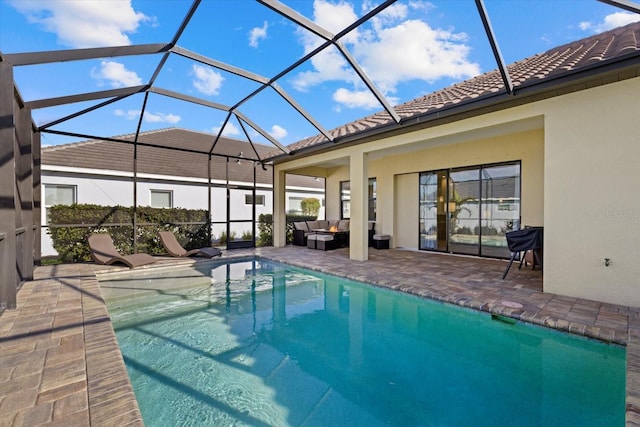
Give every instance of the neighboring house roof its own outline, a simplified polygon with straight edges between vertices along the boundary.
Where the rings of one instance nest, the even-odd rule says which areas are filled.
[[[190,152],[139,145],[138,150],[137,172],[141,173],[207,179],[208,175],[207,170],[208,156],[200,152],[209,151],[216,135],[202,132],[198,132],[177,128],[168,128],[140,133],[138,141],[142,144],[151,144],[164,147],[178,146],[199,152]],[[91,140],[74,143],[42,147],[42,164],[75,168],[133,172],[134,145],[128,143],[100,140]],[[227,138],[223,138],[216,144],[212,161],[212,180],[226,180],[226,159],[224,155],[238,157],[241,152],[246,159],[237,163],[235,159],[229,160],[229,177],[230,181],[253,182],[253,160],[256,156],[249,142]],[[289,176],[286,185],[313,188],[322,188],[324,184],[311,177],[299,176]],[[272,168],[268,166],[265,172],[260,164],[256,164],[256,182],[262,184],[272,184]],[[258,144],[252,144],[261,159],[274,147]],[[127,141],[133,141],[135,134],[110,138]]]
[[[376,131],[390,131],[399,129],[408,124],[424,123],[451,114],[485,106],[488,99],[496,104],[517,101],[519,95],[532,95],[531,89],[542,89],[541,84],[547,84],[544,90],[549,90],[550,85],[559,84],[568,77],[574,77],[578,74],[630,60],[638,67],[640,55],[640,21],[557,47],[507,66],[514,88],[513,95],[508,95],[499,70],[492,71],[394,107],[402,121],[397,125],[385,110],[333,129],[329,133],[335,141],[331,143],[321,134],[300,141],[287,146],[293,153],[335,144],[341,140],[352,141],[357,138],[367,136]],[[287,156],[273,150],[267,158],[286,161]],[[536,97],[529,100],[525,98],[519,102],[531,102],[542,98]],[[556,92],[545,95],[549,97],[561,94]],[[629,77],[638,77],[637,73]]]

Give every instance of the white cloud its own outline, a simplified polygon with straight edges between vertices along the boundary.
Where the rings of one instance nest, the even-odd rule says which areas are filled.
[[[412,11],[419,10],[423,14],[435,8],[430,2],[411,1],[407,4],[394,4],[372,19],[370,28],[354,30],[341,41],[386,97],[396,92],[398,84],[414,80],[421,80],[432,83],[441,78],[465,79],[481,73],[479,65],[469,60],[470,48],[466,43],[469,38],[465,33],[433,28],[423,21],[409,18]],[[292,82],[296,90],[305,91],[311,87],[326,82],[341,82],[353,87],[337,89],[333,96],[334,100],[348,107],[376,108],[380,105],[371,94],[367,95],[362,82],[341,54],[335,49],[327,49],[313,58],[311,62],[313,69],[296,74]],[[351,4],[344,2],[333,4],[325,0],[315,0],[314,5],[314,22],[333,32],[338,32],[358,18]],[[307,53],[320,43],[317,37],[310,36],[308,32],[298,32],[299,40]],[[370,6],[366,1],[363,7]]]
[[[169,113],[151,113],[147,111],[144,115],[143,120],[149,123],[165,123],[174,124],[178,123],[181,119],[181,117],[177,115]],[[115,115],[119,117],[123,117],[127,120],[137,120],[140,115],[141,110],[129,110],[125,111],[121,109],[116,109],[114,112]]]
[[[198,65],[193,65],[192,69],[195,76],[193,82],[193,86],[199,91],[207,95],[216,95],[218,94],[224,80],[224,77],[219,73],[210,68]]]
[[[336,4],[323,0],[316,0],[314,3],[314,22],[324,28],[334,33],[337,33],[358,19],[358,16],[353,9],[353,5],[346,2],[340,2]]]
[[[315,55],[311,60],[314,70],[298,73],[292,82],[295,88],[300,91],[305,91],[309,88],[327,81],[348,81],[357,84],[358,78],[354,71],[350,68],[347,62],[341,54],[334,47],[323,51]]]
[[[581,30],[586,31],[592,28],[592,23],[588,22],[584,21],[586,22],[580,22],[579,25],[578,25]]]
[[[134,10],[130,1],[117,0],[85,1],[58,0],[54,1],[42,0],[10,0],[10,4],[21,13],[26,16],[29,22],[39,25],[49,32],[55,33],[61,45],[77,48],[129,45],[132,43],[127,35],[135,33],[141,23],[146,22],[154,23],[154,19]]]
[[[368,90],[352,91],[344,88],[340,88],[334,92],[333,97],[334,101],[349,108],[365,108],[369,109],[379,107],[380,105],[378,101],[372,93]]]
[[[377,41],[356,46],[355,53],[363,66],[384,92],[394,92],[396,85],[400,82],[419,79],[430,83],[444,77],[461,79],[473,76],[480,73],[479,65],[468,61],[470,50],[469,46],[465,45],[466,35],[462,33],[455,33],[445,30],[434,29],[424,22],[417,20],[407,20],[398,25],[387,28],[382,28],[377,31]]]
[[[125,111],[121,109],[115,109],[114,114],[118,117],[123,117],[128,120],[133,120],[138,118],[140,114],[140,110],[129,110]]]
[[[276,139],[281,139],[287,136],[288,133],[287,130],[282,127],[278,125],[273,125],[269,134]]]
[[[180,116],[169,113],[168,114],[162,113],[155,113],[145,112],[144,117],[144,122],[157,123],[166,123],[175,124],[182,120]]]
[[[602,22],[598,23],[586,22],[582,22],[579,24],[579,28],[584,31],[591,31],[594,33],[599,33],[632,23],[640,21],[640,14],[625,12],[616,12],[605,16]]]
[[[228,121],[226,124],[222,133],[222,135],[227,136],[235,136],[240,135],[240,129],[235,125],[231,122]],[[220,133],[221,126],[217,126],[217,127],[212,128],[212,132],[216,134]]]
[[[92,78],[99,80],[99,85],[102,85],[105,79],[111,86],[116,88],[134,86],[142,84],[141,78],[133,71],[127,70],[123,64],[112,61],[101,61],[100,69],[93,68],[90,73]]]
[[[256,27],[251,30],[249,34],[249,44],[251,47],[258,48],[258,43],[261,39],[265,39],[267,36],[268,22],[264,21],[263,27]]]
[[[399,20],[405,19],[408,15],[409,9],[407,5],[398,3],[396,3],[391,6],[387,8],[373,18],[378,21],[382,24],[392,24]]]

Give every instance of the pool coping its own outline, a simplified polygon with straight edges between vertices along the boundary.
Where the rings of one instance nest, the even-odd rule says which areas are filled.
[[[21,425],[39,422],[55,425],[143,426],[144,424],[107,310],[98,280],[100,273],[129,270],[117,267],[105,268],[91,264],[76,264],[63,269],[38,267],[36,280],[23,284],[19,291],[18,309],[0,312],[0,364],[9,367],[9,376],[0,378],[0,425]],[[546,312],[540,314],[503,304],[503,299],[482,302],[469,297],[433,290],[417,289],[411,286],[368,279],[359,274],[340,274],[339,268],[329,271],[287,260],[286,252],[268,250],[249,250],[225,255],[226,259],[241,258],[253,255],[358,281],[492,314],[496,314],[626,347],[626,378],[625,423],[629,426],[640,426],[640,309],[628,310],[626,333],[575,321],[570,321]],[[61,294],[50,301],[43,300],[43,295],[54,295],[57,288]],[[76,355],[70,359],[60,357],[66,352]],[[196,260],[184,260],[181,265],[194,264]],[[52,384],[51,373],[59,375]],[[27,369],[35,372],[24,375]],[[85,392],[85,399],[79,398]]]

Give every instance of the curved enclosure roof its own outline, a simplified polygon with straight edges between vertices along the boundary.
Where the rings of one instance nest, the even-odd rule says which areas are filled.
[[[244,158],[262,161],[373,129],[402,125],[404,121],[475,100],[499,96],[508,99],[538,80],[553,79],[555,74],[581,70],[638,53],[638,25],[623,26],[640,20],[640,5],[627,0],[535,1],[504,2],[499,0],[357,1],[194,0],[192,4],[181,0],[148,1],[23,2],[11,0],[0,5],[0,60],[13,65],[17,88],[32,113],[45,145],[107,137],[115,142],[132,143],[140,133],[175,125],[210,135],[197,141],[153,140],[146,144],[228,156],[234,154],[224,147],[232,139],[270,146],[244,152]]]

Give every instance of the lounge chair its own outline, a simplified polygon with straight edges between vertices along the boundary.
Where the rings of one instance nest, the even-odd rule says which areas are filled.
[[[168,231],[159,232],[160,239],[165,249],[171,256],[176,257],[202,256],[211,258],[222,255],[222,253],[219,249],[211,247],[206,247],[187,251],[177,240],[174,234]]]
[[[112,239],[109,234],[91,234],[88,238],[88,242],[91,254],[96,263],[104,265],[108,265],[120,262],[123,263],[132,268],[156,262],[156,259],[150,255],[145,253],[139,253],[128,255],[121,255],[115,247]]]

